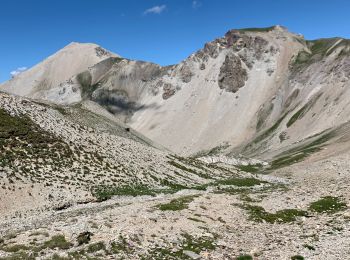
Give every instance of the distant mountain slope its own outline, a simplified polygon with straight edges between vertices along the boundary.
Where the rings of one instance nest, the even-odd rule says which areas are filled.
[[[113,57],[118,57],[120,56],[107,51],[96,44],[84,43],[85,44],[73,42],[35,66],[28,70],[23,72],[1,85],[1,89],[6,92],[18,95],[41,99],[49,99],[52,94],[58,88],[62,96],[71,103],[79,100],[80,92],[79,88],[75,88],[71,86],[73,76],[86,70],[91,66],[103,60]]]
[[[254,28],[239,30],[231,30],[223,37],[208,43],[201,49],[177,65],[162,67],[151,63],[112,57],[99,61],[71,77],[68,85],[51,85],[44,91],[35,89],[31,93],[19,91],[25,84],[26,75],[31,74],[31,70],[2,86],[7,92],[53,101],[58,104],[72,104],[88,100],[96,102],[137,131],[170,150],[183,155],[195,155],[199,156],[221,154],[232,156],[243,154],[247,156],[269,158],[277,151],[282,151],[301,141],[330,129],[335,129],[346,123],[350,115],[349,97],[350,71],[350,45],[349,40],[337,38],[306,41],[302,36],[291,33],[280,25],[267,28]],[[42,78],[48,81],[52,75],[43,73]]]

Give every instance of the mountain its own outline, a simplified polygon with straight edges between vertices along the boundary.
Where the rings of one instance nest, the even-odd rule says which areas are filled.
[[[148,62],[131,60],[112,53],[94,44],[72,43],[37,65],[0,85],[0,259],[258,259],[347,259],[350,253],[350,191],[350,121],[350,41],[342,38],[307,40],[281,26],[264,28],[235,29],[212,41],[180,63],[164,67]]]
[[[86,70],[91,66],[103,60],[119,56],[108,51],[95,44],[83,44],[73,42],[29,70],[27,70],[1,85],[2,90],[16,95],[25,96],[36,99],[46,99],[50,100],[52,95],[53,95],[58,91],[61,99],[65,102],[72,103],[80,100],[80,92],[79,88],[73,86],[71,79],[74,75],[78,74]]]
[[[184,155],[198,155],[215,154],[217,150],[226,155],[239,154],[271,160],[274,151],[282,151],[291,145],[328,130],[338,128],[347,122],[350,111],[347,103],[349,71],[349,40],[338,38],[307,41],[302,36],[288,32],[286,28],[279,26],[260,29],[229,30],[225,36],[208,43],[201,49],[177,65],[163,67],[148,62],[134,61],[118,57],[106,51],[101,51],[102,55],[98,55],[94,45],[72,44],[33,68],[4,84],[0,88],[6,92],[68,105],[90,100],[99,104],[125,122],[132,128],[172,151]],[[78,68],[60,71],[55,69],[62,62],[69,62],[69,59],[75,60]]]

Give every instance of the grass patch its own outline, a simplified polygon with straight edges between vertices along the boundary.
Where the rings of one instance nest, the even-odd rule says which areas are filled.
[[[185,209],[187,209],[189,204],[190,203],[197,197],[199,197],[196,195],[192,195],[190,196],[186,196],[171,200],[169,203],[164,204],[160,204],[156,207],[160,210],[165,211],[177,211]]]
[[[325,39],[321,39],[310,41],[308,41],[309,46],[310,44],[310,49],[313,55],[319,55],[323,56],[327,54],[328,55],[331,53],[327,53],[328,51],[340,38],[327,38]]]
[[[308,143],[300,145],[289,150],[284,152],[274,160],[270,163],[270,169],[277,169],[288,166],[301,161],[303,160],[310,155],[321,150],[325,143],[335,136],[334,130],[330,132],[325,134]]]
[[[213,149],[207,150],[206,150],[198,152],[191,157],[196,158],[207,156],[212,156],[220,154],[224,152],[230,145],[226,143],[221,145],[211,148]]]
[[[280,210],[275,213],[270,213],[266,211],[263,207],[250,205],[247,205],[242,208],[245,208],[248,212],[250,216],[250,219],[258,222],[277,223],[287,223],[292,222],[296,220],[296,217],[302,216],[306,216],[307,212],[301,210],[293,209],[288,209]]]
[[[35,257],[31,255],[26,252],[22,251],[18,252],[17,252],[5,257],[0,257],[0,260],[33,260],[37,259]]]
[[[239,31],[246,32],[244,31],[251,32],[269,32],[275,29],[275,26],[270,26],[270,27],[254,28],[256,27],[251,28],[247,28],[237,29],[237,31]]]
[[[254,173],[258,172],[262,169],[263,165],[261,164],[251,164],[247,165],[243,165],[235,166],[242,171],[248,172],[250,173]]]
[[[135,186],[125,186],[117,187],[105,186],[101,186],[95,187],[92,191],[93,196],[99,201],[104,201],[109,199],[113,197],[114,196],[132,196],[136,197],[137,196],[148,195],[155,196],[156,194],[155,190],[149,188],[149,187],[141,185],[137,185]]]
[[[196,173],[197,172],[192,169],[188,168],[185,166],[174,161],[168,161],[169,164],[181,170],[186,171],[191,173],[196,174]]]
[[[299,255],[295,255],[291,257],[291,260],[304,260],[305,258],[303,256]]]
[[[146,260],[151,259],[157,260],[170,259],[191,259],[182,252],[187,251],[191,251],[199,254],[203,251],[213,251],[216,247],[215,238],[203,236],[204,237],[195,237],[188,234],[183,234],[184,239],[179,246],[181,248],[177,251],[173,251],[173,247],[165,248],[157,248],[150,250],[146,256],[140,259]]]
[[[126,238],[121,235],[120,235],[117,241],[113,241],[111,244],[111,251],[115,254],[119,252],[131,252],[132,250],[129,245],[126,239]]]
[[[321,198],[321,199],[310,204],[309,209],[318,213],[333,213],[344,210],[348,207],[347,206],[345,202],[344,202],[339,198],[337,197],[328,196]]]
[[[253,260],[253,257],[250,255],[244,254],[246,255],[241,255],[235,258],[235,260]]]
[[[320,93],[314,97],[300,109],[290,118],[286,125],[288,128],[296,122],[297,120],[302,118],[311,108],[317,101],[322,95],[324,93]]]
[[[288,112],[287,112],[281,117],[270,127],[264,131],[259,135],[253,139],[251,143],[247,145],[244,149],[244,151],[247,151],[253,148],[254,148],[254,146],[268,138],[271,137],[278,128],[282,122],[288,114]]]
[[[87,232],[80,233],[77,237],[77,241],[79,246],[84,244],[88,244],[90,242],[91,238],[92,234],[93,235],[92,233],[87,231]]]
[[[28,246],[20,244],[17,244],[15,245],[0,247],[0,250],[10,253],[13,253],[21,251],[26,251],[30,249]]]
[[[251,187],[257,185],[259,185],[263,183],[267,183],[266,181],[262,181],[254,178],[229,178],[231,179],[221,180],[217,181],[216,184],[225,185],[231,185],[241,187]]]
[[[188,234],[184,234],[183,237],[185,238],[185,242],[184,240],[183,243],[182,249],[192,251],[198,254],[202,251],[205,250],[214,250],[216,247],[215,243],[214,245],[214,240],[213,238],[205,237],[194,238],[194,237]]]
[[[306,41],[306,45],[307,44],[310,51],[310,53],[302,50],[298,54],[295,60],[294,61],[291,65],[294,71],[298,71],[302,69],[302,68],[311,64],[317,62],[321,61],[324,57],[329,55],[332,51],[331,47],[341,38],[329,38],[327,39],[319,39],[310,41]],[[336,49],[335,47],[334,50]]]
[[[303,117],[309,109],[308,104],[305,105],[294,114],[287,123],[286,125],[288,128],[298,120],[298,119]]]
[[[66,240],[64,235],[57,235],[55,236],[54,236],[49,240],[44,243],[44,247],[52,249],[60,249],[65,250],[70,248],[74,245]]]
[[[96,242],[98,243],[94,243],[88,246],[87,251],[89,253],[93,253],[103,250],[105,251],[106,250],[106,246],[105,246],[104,242]]]

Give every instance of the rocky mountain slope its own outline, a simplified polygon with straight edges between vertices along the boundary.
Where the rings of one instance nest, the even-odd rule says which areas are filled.
[[[282,152],[289,146],[330,129],[334,129],[347,123],[350,112],[347,99],[349,88],[349,55],[350,45],[348,40],[339,38],[308,41],[301,36],[289,32],[283,27],[275,26],[269,28],[237,30],[231,30],[223,37],[208,43],[201,49],[179,64],[166,67],[162,67],[152,63],[129,60],[104,52],[102,57],[93,56],[101,61],[94,64],[86,63],[85,70],[76,71],[72,70],[70,75],[64,73],[42,89],[37,86],[33,89],[27,85],[25,79],[35,71],[48,66],[46,61],[1,86],[4,91],[68,105],[88,100],[98,103],[134,129],[155,142],[178,154],[187,155],[201,155],[220,153],[228,156],[242,154],[247,156],[268,159],[276,155],[276,151]],[[45,82],[53,76],[49,73],[42,73],[39,80],[36,75],[29,77],[36,82]],[[71,56],[76,60],[78,55],[72,50]],[[56,60],[54,55],[48,60]],[[79,54],[81,48],[76,47]]]
[[[43,211],[55,208],[67,207],[77,203],[84,203],[104,199],[123,191],[130,192],[134,190],[148,194],[154,189],[160,192],[174,192],[180,187],[184,188],[207,183],[210,179],[224,178],[233,173],[229,172],[224,174],[214,168],[210,169],[199,161],[189,162],[185,158],[177,157],[153,147],[150,141],[105,117],[93,113],[80,106],[64,108],[46,104],[35,103],[30,100],[4,94],[0,94],[0,142],[1,146],[0,169],[1,176],[0,183],[0,205],[1,217],[6,219],[14,216],[30,214],[30,212]]]
[[[67,107],[46,103],[37,103],[29,99],[0,93],[0,175],[0,259],[70,259],[294,259],[346,259],[349,253],[350,229],[349,156],[347,148],[347,142],[333,143],[294,166],[278,168],[273,172],[269,167],[260,169],[260,165],[243,165],[234,167],[228,164],[203,162],[192,158],[179,157],[153,147],[149,140],[107,117],[89,111],[84,104]]]

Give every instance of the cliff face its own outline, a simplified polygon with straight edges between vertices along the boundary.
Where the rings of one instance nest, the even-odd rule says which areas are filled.
[[[156,142],[177,153],[185,155],[216,153],[231,155],[242,153],[248,156],[261,157],[270,157],[309,137],[322,134],[326,130],[344,128],[350,114],[349,99],[349,79],[350,75],[349,40],[337,38],[307,41],[301,36],[288,32],[284,27],[277,26],[261,29],[231,30],[223,37],[208,43],[201,49],[177,65],[162,67],[155,64],[121,58],[106,51],[98,54],[94,46],[94,58],[79,58],[80,49],[74,56],[74,60],[79,62],[79,68],[62,74],[54,65],[56,61],[55,56],[1,86],[7,92],[51,101],[58,104],[72,104],[89,100],[97,103],[139,132]],[[32,82],[51,82],[42,87],[27,83],[30,74]],[[46,69],[48,62],[51,66],[50,73]]]

